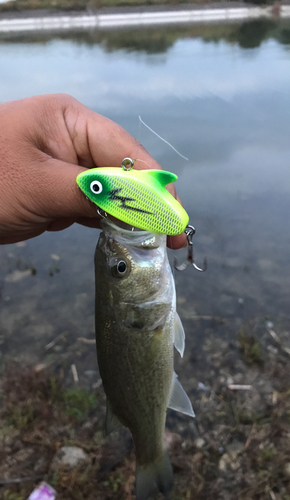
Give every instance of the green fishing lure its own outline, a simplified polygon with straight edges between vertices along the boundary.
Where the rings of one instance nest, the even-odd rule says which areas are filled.
[[[101,209],[111,215],[126,223],[138,228],[156,233],[171,235],[181,234],[187,226],[189,218],[187,213],[176,199],[164,187],[177,180],[177,176],[173,173],[161,170],[138,170],[125,167],[124,160],[122,164],[124,168],[109,167],[89,169],[78,175],[76,182],[85,195]],[[130,165],[133,166],[133,160]]]

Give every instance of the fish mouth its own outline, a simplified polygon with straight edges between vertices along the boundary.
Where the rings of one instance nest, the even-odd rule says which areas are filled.
[[[128,243],[133,246],[138,248],[149,249],[155,249],[161,246],[164,238],[166,238],[166,235],[160,234],[156,234],[152,232],[133,227],[125,223],[118,221],[118,225],[114,222],[109,219],[101,219],[101,226],[105,233],[109,234],[114,239],[119,243],[124,246],[128,245]]]
[[[145,235],[146,233],[151,234],[153,234],[149,231],[147,231],[140,228],[134,227],[133,226],[122,221],[114,218],[114,221],[109,218],[105,218],[100,221],[101,227],[107,232],[114,234],[121,234],[128,235],[132,236],[132,234],[136,236],[137,234],[138,236]]]

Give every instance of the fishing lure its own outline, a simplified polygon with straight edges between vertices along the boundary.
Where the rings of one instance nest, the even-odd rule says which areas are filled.
[[[161,170],[139,170],[133,169],[134,161],[129,158],[125,158],[122,163],[122,168],[107,167],[88,169],[77,176],[76,182],[85,195],[103,211],[134,227],[156,233],[171,235],[181,234],[187,226],[190,217],[178,201],[166,190],[165,186],[177,180],[177,176],[173,173]]]

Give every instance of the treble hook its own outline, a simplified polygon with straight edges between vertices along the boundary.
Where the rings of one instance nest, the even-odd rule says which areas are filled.
[[[187,247],[188,251],[187,260],[183,263],[181,265],[177,265],[177,260],[175,257],[174,262],[174,268],[179,271],[184,271],[190,262],[196,270],[202,272],[206,271],[207,267],[207,261],[205,257],[204,262],[203,268],[198,267],[195,263],[194,261],[193,248],[192,238],[196,231],[194,227],[190,225],[188,225],[185,230],[185,232],[187,239]]]

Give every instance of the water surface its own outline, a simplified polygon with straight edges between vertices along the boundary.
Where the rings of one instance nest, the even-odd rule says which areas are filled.
[[[224,318],[233,325],[233,336],[244,322],[268,318],[276,325],[289,319],[289,277],[290,149],[290,23],[256,22],[240,25],[220,25],[148,30],[33,35],[17,37],[3,37],[0,44],[0,93],[2,102],[43,93],[64,92],[71,94],[86,105],[116,121],[138,138],[163,167],[178,174],[177,189],[197,233],[194,237],[196,260],[199,265],[206,254],[209,264],[208,271],[202,274],[190,269],[175,276],[180,312],[186,327],[188,353],[192,350],[205,331],[204,323],[196,324],[195,316],[211,316]],[[26,242],[25,246],[9,245],[0,247],[0,331],[3,357],[11,356],[35,362],[54,358],[44,346],[64,332],[66,343],[59,346],[60,364],[67,367],[72,360],[68,353],[79,337],[94,338],[94,284],[93,255],[99,231],[75,226],[61,233],[47,234]],[[81,348],[73,351],[81,372],[84,355],[86,368],[97,369],[93,345],[85,354]],[[138,115],[190,160],[184,161],[138,122]],[[5,279],[13,270],[34,267],[37,273],[13,284]],[[186,254],[182,249],[176,256],[181,261]]]

